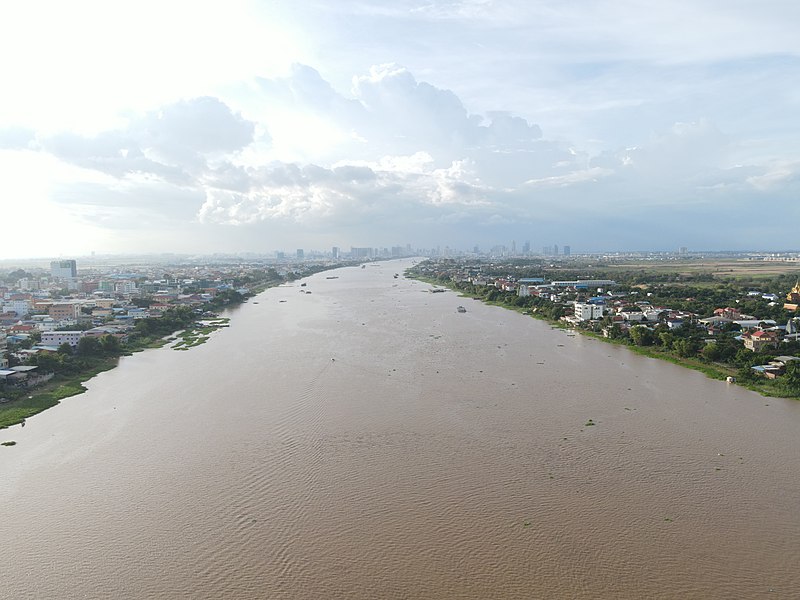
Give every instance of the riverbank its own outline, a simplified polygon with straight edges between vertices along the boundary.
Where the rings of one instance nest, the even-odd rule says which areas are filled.
[[[553,319],[529,307],[511,305],[501,299],[489,300],[466,293],[460,289],[451,281],[444,281],[428,277],[419,276],[407,270],[406,277],[438,287],[444,287],[455,292],[461,297],[478,300],[488,305],[496,306],[544,321],[553,327],[574,332],[607,343],[625,347],[639,355],[666,361],[679,366],[701,372],[710,378],[724,381],[729,377],[733,377],[736,385],[758,393],[766,397],[776,397],[800,400],[800,394],[788,392],[780,387],[774,380],[760,379],[742,380],[741,369],[722,363],[707,361],[698,357],[682,357],[653,346],[640,346],[629,343],[626,339],[617,339],[604,336],[594,332],[569,326],[559,319]]]
[[[5,394],[8,401],[0,404],[0,430],[22,423],[28,418],[59,404],[62,399],[81,394],[87,389],[83,384],[102,372],[115,368],[121,356],[127,356],[149,349],[159,348],[169,344],[177,351],[187,351],[208,341],[213,332],[229,325],[230,319],[225,317],[197,318],[187,310],[184,314],[174,314],[167,318],[148,318],[137,321],[137,331],[126,341],[105,355],[84,357],[67,373],[57,373],[53,379],[40,387],[29,389],[0,391],[0,399]],[[230,290],[227,296],[210,304],[208,308],[215,311],[235,308],[268,289],[296,279],[293,275],[255,283],[246,295]],[[348,263],[332,265],[316,265],[304,272],[303,277],[348,265]]]
[[[107,359],[97,364],[91,369],[69,376],[58,375],[42,386],[34,390],[29,390],[27,394],[0,405],[0,429],[4,429],[24,422],[28,418],[59,404],[63,399],[83,393],[87,389],[83,384],[98,374],[116,367],[118,362],[118,357]]]
[[[102,372],[115,368],[122,356],[127,356],[149,349],[156,349],[172,343],[175,350],[186,351],[207,341],[213,331],[228,326],[229,319],[217,317],[209,320],[197,320],[187,325],[175,323],[169,327],[175,327],[170,332],[147,335],[133,335],[130,340],[119,345],[118,350],[110,355],[81,357],[81,361],[75,365],[70,365],[74,371],[69,373],[58,373],[47,383],[39,387],[28,389],[6,390],[7,401],[0,405],[0,430],[22,423],[27,419],[43,411],[58,405],[63,399],[83,393],[87,389],[83,384]],[[223,307],[232,308],[239,305],[252,295],[244,296],[240,301]],[[258,293],[268,288],[264,287]]]

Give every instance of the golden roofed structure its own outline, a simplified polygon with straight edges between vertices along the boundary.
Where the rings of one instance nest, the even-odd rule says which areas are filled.
[[[787,295],[786,298],[787,302],[784,303],[784,309],[796,311],[800,308],[800,279]]]

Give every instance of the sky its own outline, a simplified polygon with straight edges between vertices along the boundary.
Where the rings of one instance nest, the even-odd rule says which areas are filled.
[[[794,0],[583,0],[492,0],[182,1],[34,1],[0,3],[0,258],[126,253],[230,253],[359,246],[470,249],[506,245],[570,245],[574,252],[644,250],[799,250],[800,193],[800,4]]]

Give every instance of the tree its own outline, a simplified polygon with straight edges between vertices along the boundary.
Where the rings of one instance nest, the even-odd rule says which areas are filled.
[[[666,348],[671,348],[673,344],[675,339],[675,335],[668,331],[663,331],[657,334],[660,342],[660,345]]]
[[[629,331],[630,336],[635,345],[640,346],[649,346],[653,344],[654,338],[654,332],[645,326],[637,325],[638,326],[631,327]]]
[[[716,361],[720,358],[722,353],[718,344],[714,342],[712,342],[703,347],[701,351],[702,356],[706,359],[710,361]]]
[[[65,342],[60,345],[57,350],[58,354],[67,356],[71,356],[73,353],[73,349],[70,344]]]
[[[790,393],[796,395],[800,395],[800,361],[791,361],[786,366],[785,374],[781,377],[781,381]]]
[[[697,344],[694,339],[682,338],[680,339],[676,339],[673,343],[673,350],[681,357],[688,358],[696,355],[698,349]]]
[[[116,336],[112,335],[103,335],[100,341],[103,353],[109,356],[118,356],[121,352],[121,345],[119,340]]]
[[[101,340],[94,336],[84,336],[79,341],[77,348],[77,354],[80,356],[99,356],[103,351]]]

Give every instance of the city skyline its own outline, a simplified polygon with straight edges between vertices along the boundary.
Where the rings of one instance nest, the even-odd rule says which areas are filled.
[[[239,1],[219,8],[191,3],[139,3],[134,12],[105,2],[47,3],[47,20],[40,5],[19,3],[0,8],[1,21],[14,24],[0,39],[0,50],[16,59],[0,66],[8,91],[0,100],[0,180],[5,228],[0,258],[20,258],[163,252],[190,254],[294,252],[299,247],[382,247],[390,238],[417,248],[492,246],[499,240],[531,241],[534,249],[567,242],[573,252],[702,249],[779,251],[797,249],[794,232],[771,221],[797,219],[800,165],[798,97],[786,83],[798,77],[800,45],[794,30],[800,7],[784,0],[761,3],[678,2],[662,5],[597,0],[572,7],[554,1],[493,3],[476,1],[308,4]]]

